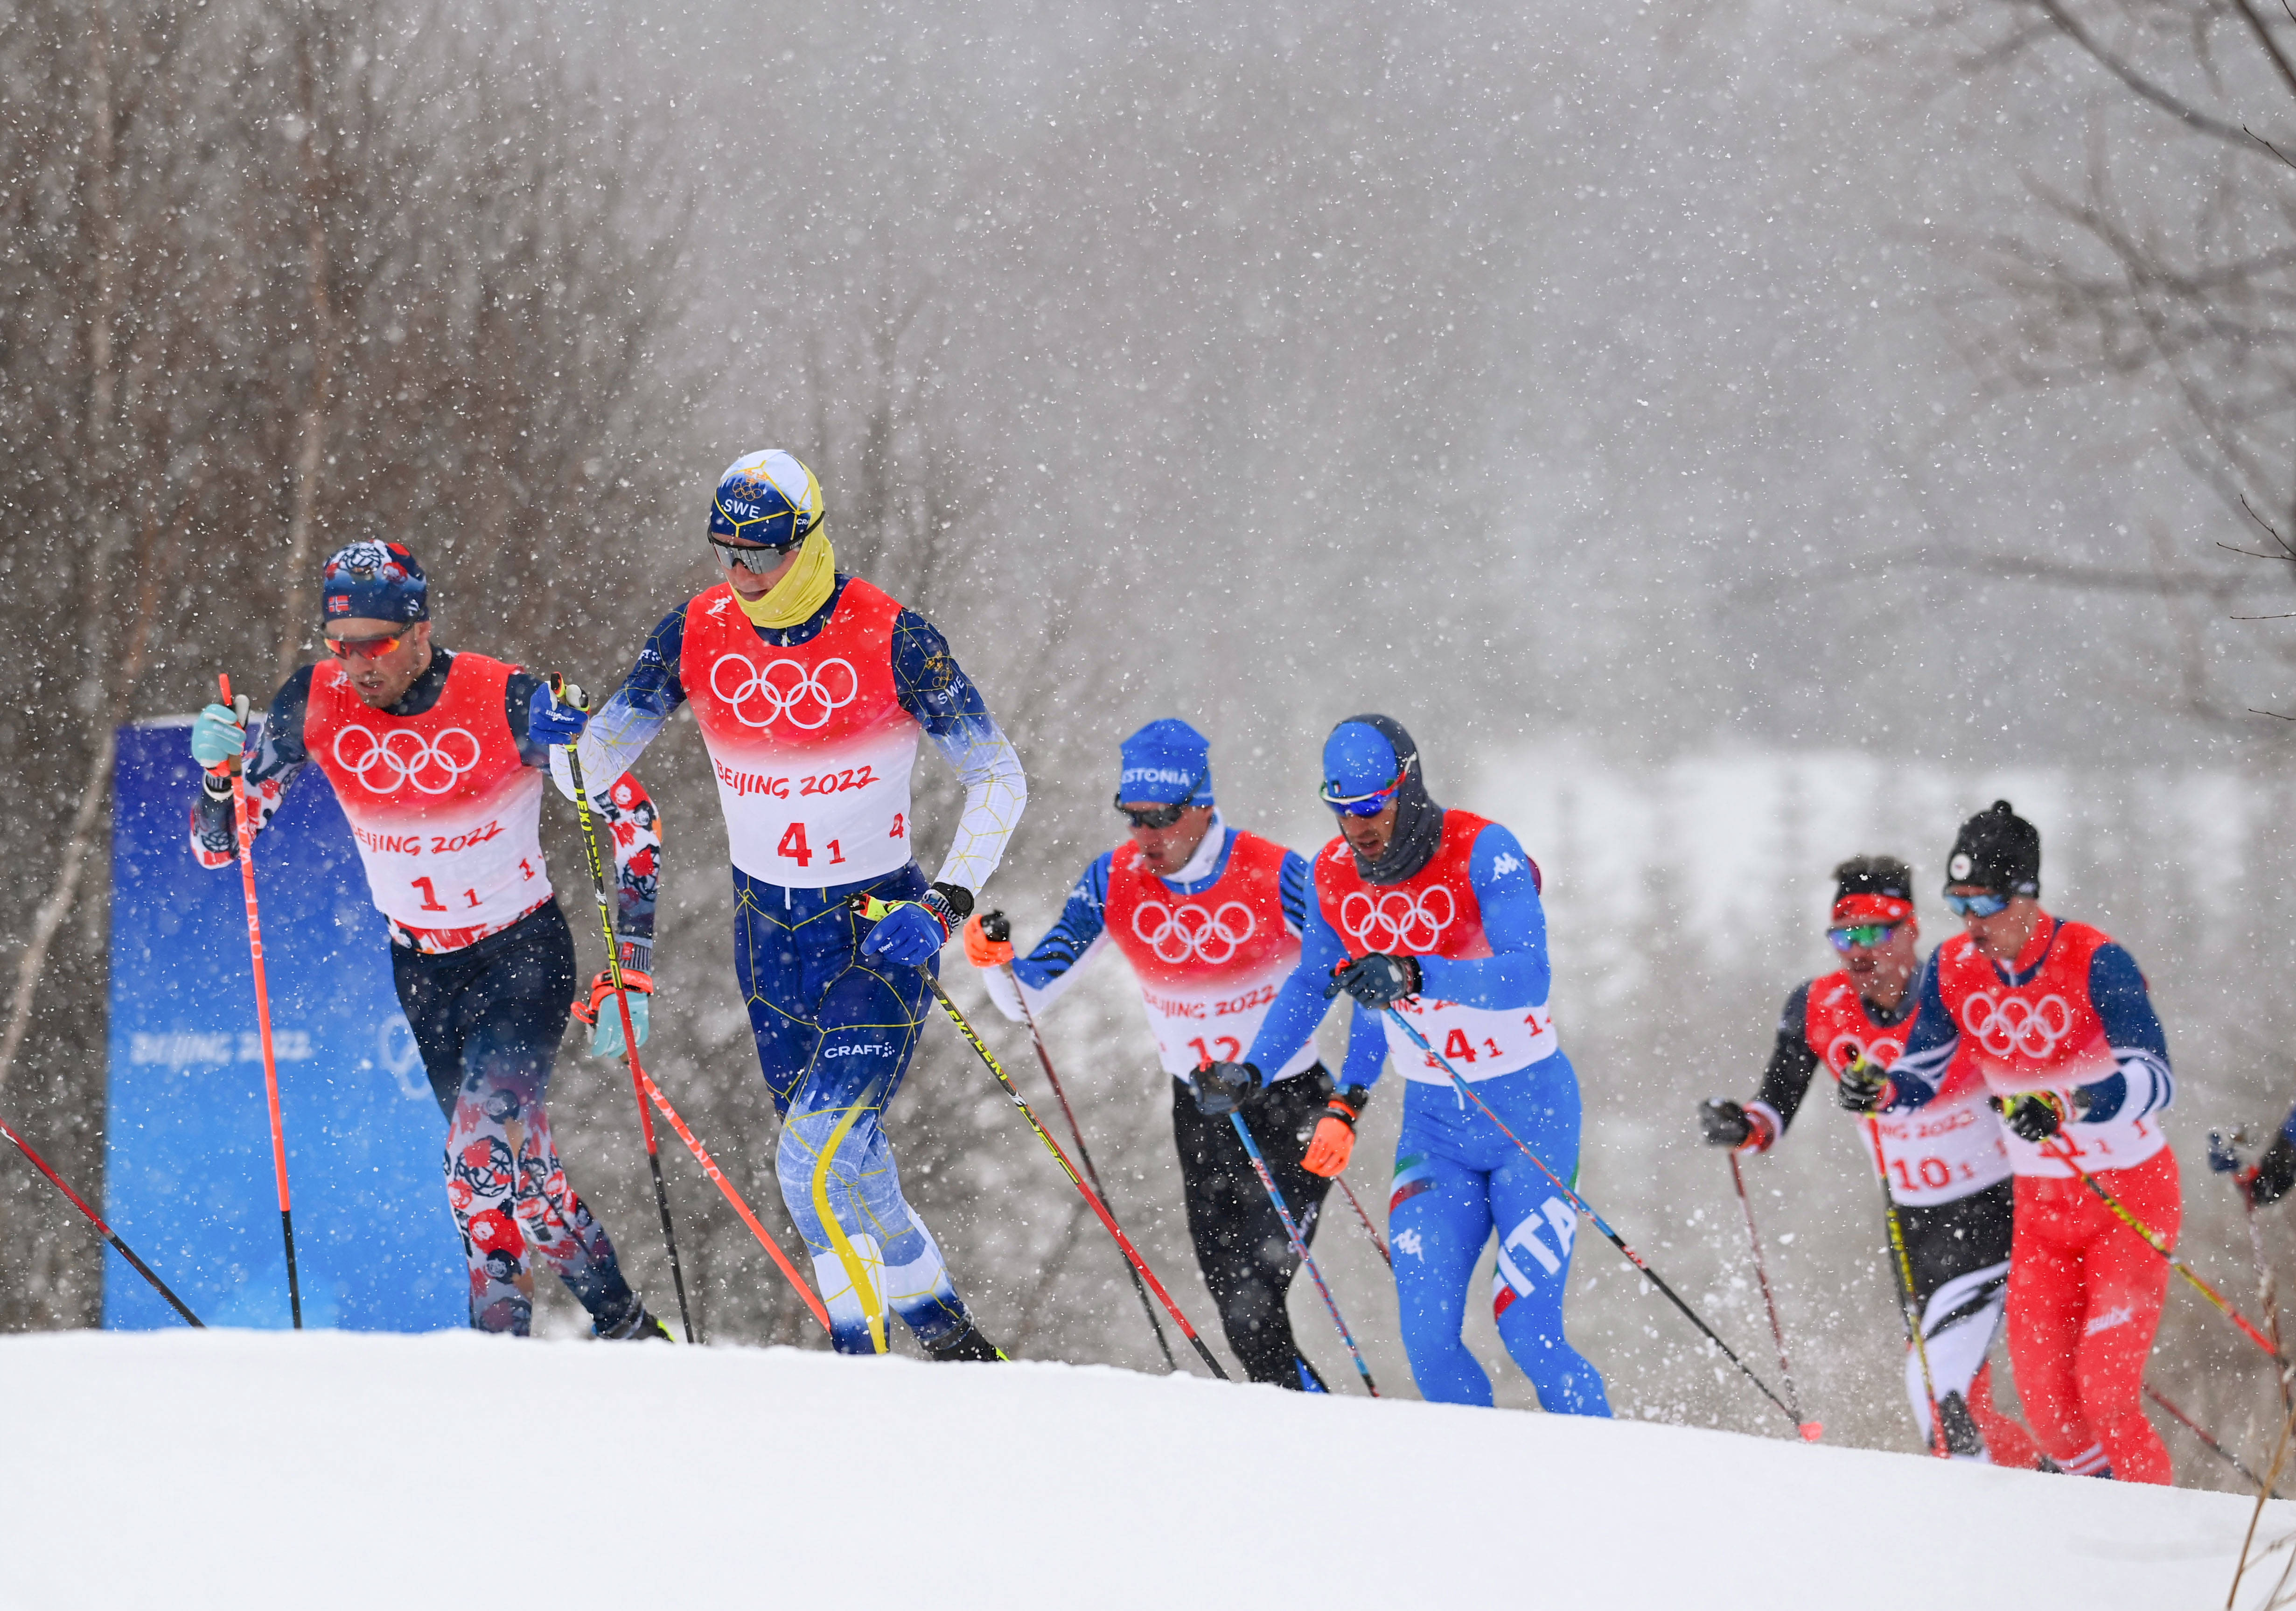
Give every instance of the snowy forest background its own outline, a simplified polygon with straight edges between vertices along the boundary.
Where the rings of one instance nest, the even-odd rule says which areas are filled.
[[[1787,988],[1822,967],[1825,870],[1858,850],[1905,854],[1931,890],[1956,821],[2004,792],[2042,826],[2049,904],[2125,939],[2152,976],[2178,1068],[2189,1257],[2232,1289],[2253,1287],[2233,1197],[2201,1164],[2207,1127],[2276,1118],[2296,1091],[2287,991],[2295,772],[2286,625],[2296,505],[2296,21],[2254,0],[1732,0],[1703,7],[1332,2],[1225,17],[1159,3],[594,6],[398,0],[0,1],[0,571],[13,622],[0,637],[0,793],[12,822],[0,1101],[74,1179],[101,1180],[110,731],[117,722],[195,708],[223,668],[251,689],[313,653],[316,559],[357,536],[408,539],[432,573],[440,639],[610,684],[657,618],[712,576],[700,538],[708,485],[739,450],[787,445],[822,474],[840,555],[939,621],[1023,752],[1033,802],[988,899],[1037,933],[1086,859],[1110,842],[1113,740],[1166,712],[1209,731],[1228,818],[1309,850],[1331,831],[1309,791],[1330,722],[1369,707],[1413,727],[1436,796],[1509,821],[1547,870],[1561,1025],[1590,1105],[1584,1189],[1759,1363],[1764,1327],[1722,1159],[1695,1144],[1695,1099],[1751,1089]],[[908,1181],[990,1332],[1029,1355],[1152,1367],[1155,1353],[1114,1253],[946,1026],[933,1030],[891,1118]],[[1839,1440],[1911,1450],[1875,1194],[1845,1122],[1818,1106],[1753,1175],[1805,1399]],[[668,831],[654,1072],[791,1245],[768,1178],[772,1125],[729,971],[723,844],[697,736],[683,722],[645,763]],[[1107,964],[1048,1026],[1119,1211],[1200,1325],[1214,1318],[1188,1255],[1159,1074],[1120,965]],[[1594,1237],[1582,1239],[1570,1328],[1628,1414],[1777,1432]],[[571,1056],[552,1103],[569,1165],[660,1302],[668,1291],[620,1073]],[[98,1245],[27,1169],[0,1169],[0,1326],[85,1326],[98,1315]],[[682,1155],[668,1158],[705,1327],[717,1339],[819,1344],[756,1246]],[[2254,1440],[2271,1395],[2226,1327],[2174,1295],[2152,1380],[2224,1433]],[[1384,1270],[1345,1218],[1318,1243],[1384,1383],[1409,1392]],[[1377,1102],[1351,1179],[1376,1204],[1399,1103]],[[928,867],[953,819],[954,791],[924,760]],[[1344,1363],[1309,1290],[1297,1326],[1327,1374]],[[2218,1486],[2219,1471],[2169,1427],[2183,1482]],[[561,890],[582,876],[570,826],[550,814]],[[1042,1092],[1023,1041],[990,1019],[1015,1073]]]

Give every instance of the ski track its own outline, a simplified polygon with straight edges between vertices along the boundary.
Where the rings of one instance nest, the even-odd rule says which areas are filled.
[[[2221,1604],[2251,1506],[2237,1497],[2017,1473],[1693,1429],[1283,1392],[1054,1364],[951,1367],[775,1349],[603,1346],[445,1335],[43,1333],[0,1341],[18,1453],[0,1477],[0,1607],[425,1607],[512,1601],[566,1607],[833,1605],[882,1599],[938,1607],[1406,1606],[1797,1607],[2081,1607],[2084,1611]],[[2259,1540],[2296,1532],[2296,1504],[2274,1505]]]

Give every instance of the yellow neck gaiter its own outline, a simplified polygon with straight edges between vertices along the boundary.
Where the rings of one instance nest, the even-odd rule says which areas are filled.
[[[816,531],[805,539],[793,567],[767,592],[753,600],[734,593],[735,601],[748,619],[763,629],[783,629],[799,626],[812,617],[828,599],[834,586],[835,564],[832,547],[824,532]]]

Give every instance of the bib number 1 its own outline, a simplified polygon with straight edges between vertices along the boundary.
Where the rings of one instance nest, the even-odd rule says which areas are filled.
[[[783,858],[794,860],[800,868],[809,867],[815,854],[809,843],[803,821],[791,821],[776,846],[776,853]],[[830,866],[845,862],[840,841],[831,840],[825,843]]]

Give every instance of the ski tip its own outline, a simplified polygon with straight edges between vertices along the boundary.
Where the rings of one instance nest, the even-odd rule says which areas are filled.
[[[1810,1420],[1800,1424],[1799,1430],[1800,1437],[1804,1442],[1815,1443],[1820,1441],[1824,1433],[1824,1425],[1821,1421]]]

